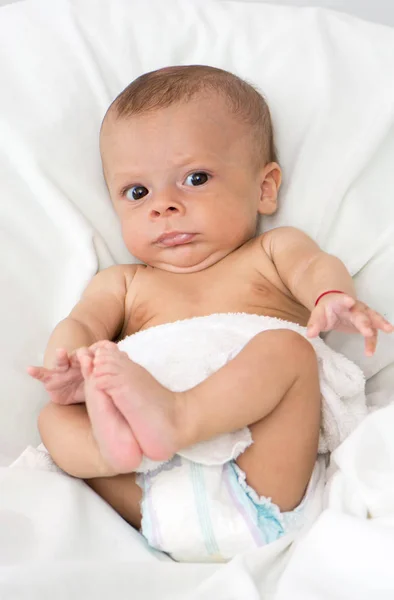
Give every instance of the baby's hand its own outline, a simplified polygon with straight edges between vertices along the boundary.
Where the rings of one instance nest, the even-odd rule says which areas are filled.
[[[345,294],[332,293],[323,297],[312,311],[307,326],[308,328],[307,333],[308,337],[316,337],[321,331],[329,331],[335,329],[341,331],[352,333],[361,333],[365,338],[365,354],[370,357],[375,351],[377,342],[378,330],[388,333],[394,332],[394,327],[381,315],[363,303]]]
[[[81,371],[79,361],[75,352],[69,356],[66,350],[62,349],[56,349],[56,358],[54,367],[50,369],[43,367],[29,366],[27,371],[32,377],[42,382],[50,397],[51,401],[57,404],[65,405],[84,402],[84,380]]]

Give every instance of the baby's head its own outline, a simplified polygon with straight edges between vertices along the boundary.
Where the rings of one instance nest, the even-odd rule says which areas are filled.
[[[105,178],[116,211],[121,221],[122,232],[126,245],[132,254],[151,266],[174,272],[185,273],[202,270],[216,263],[255,235],[259,215],[275,213],[281,175],[276,159],[270,113],[264,99],[253,87],[229,72],[207,66],[194,65],[164,68],[141,76],[130,84],[109,107],[102,124],[100,143]]]

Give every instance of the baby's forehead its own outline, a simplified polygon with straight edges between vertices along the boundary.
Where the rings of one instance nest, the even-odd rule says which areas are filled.
[[[147,128],[154,128],[158,134],[168,127],[179,130],[187,131],[198,130],[201,123],[201,134],[206,130],[209,135],[211,126],[215,136],[229,136],[233,132],[236,137],[246,133],[249,137],[252,132],[251,128],[240,115],[236,115],[222,97],[217,92],[201,94],[188,101],[175,102],[167,106],[139,112],[135,114],[119,115],[116,109],[116,105],[110,107],[103,120],[100,133],[100,147],[102,151],[106,146],[108,141],[113,141],[125,135],[134,128],[140,132]]]
[[[198,115],[203,119],[210,114],[217,113],[228,119],[242,121],[241,116],[235,114],[233,108],[223,95],[214,90],[202,90],[189,98],[185,98],[161,105],[159,104],[152,108],[143,109],[136,111],[127,111],[123,110],[120,114],[117,109],[116,100],[110,106],[103,120],[102,127],[111,125],[121,122],[125,123],[130,120],[145,120],[151,116],[160,113],[170,112],[173,114],[181,114],[193,112]]]
[[[203,162],[205,166],[218,169],[224,165],[233,163],[249,165],[256,161],[256,144],[255,135],[250,125],[243,122],[230,112],[224,119],[223,109],[216,113],[213,109],[207,117],[207,106],[193,114],[195,119],[181,118],[184,107],[174,105],[170,114],[165,116],[162,109],[129,116],[120,116],[114,111],[107,114],[101,129],[100,140],[100,149],[103,171],[107,184],[112,181],[118,171],[141,169],[145,171],[155,165],[155,169],[162,169],[167,164],[169,169],[177,165]],[[197,109],[201,106],[196,104]]]

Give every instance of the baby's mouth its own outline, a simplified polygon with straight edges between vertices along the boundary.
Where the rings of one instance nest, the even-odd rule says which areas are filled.
[[[196,234],[194,233],[189,233],[173,231],[174,232],[168,232],[161,235],[155,242],[156,245],[168,247],[186,244],[192,241]]]

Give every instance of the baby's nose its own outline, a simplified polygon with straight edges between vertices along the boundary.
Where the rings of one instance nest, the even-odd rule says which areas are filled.
[[[162,216],[169,216],[170,214],[174,214],[180,212],[179,206],[178,208],[175,203],[173,203],[169,205],[158,206],[158,205],[154,206],[151,210],[151,215],[154,219],[155,218]]]
[[[177,190],[170,189],[159,191],[152,197],[150,205],[150,214],[151,218],[166,217],[183,211],[183,207],[182,199],[178,193],[177,195]]]

